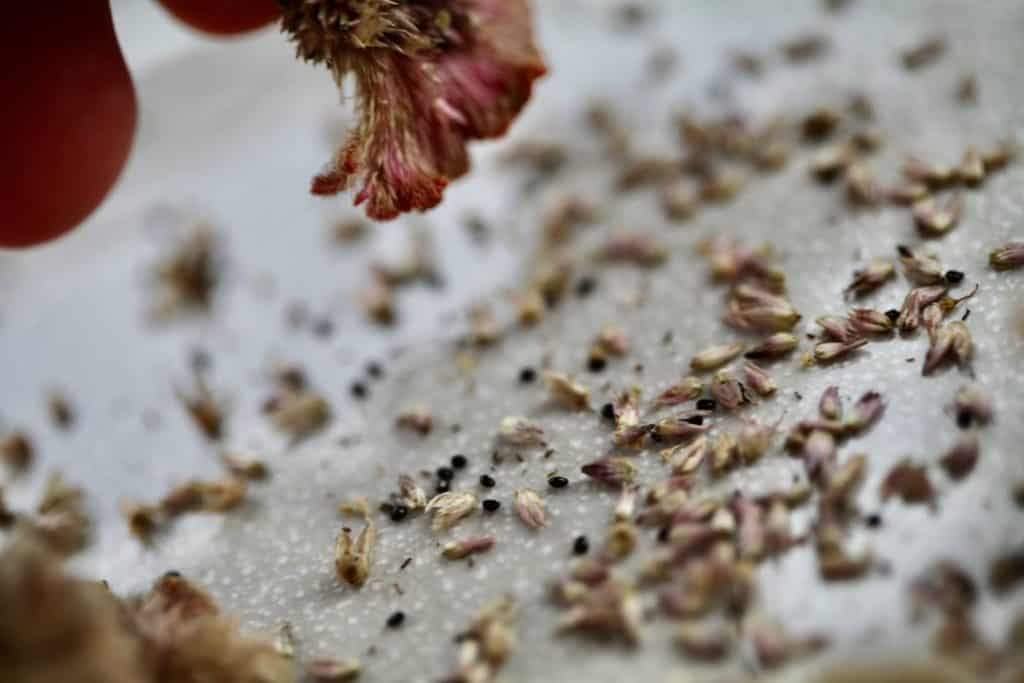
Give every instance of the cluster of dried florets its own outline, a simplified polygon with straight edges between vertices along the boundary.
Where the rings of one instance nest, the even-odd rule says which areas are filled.
[[[454,0],[430,2],[319,0],[283,3],[282,29],[296,42],[299,58],[327,65],[339,85],[351,73],[359,100],[360,120],[327,169],[312,180],[313,193],[333,194],[359,184],[355,204],[366,203],[367,216],[385,221],[403,212],[428,209],[439,203],[446,184],[469,170],[468,140],[501,136],[528,100],[534,82],[546,69],[534,44],[529,9],[525,0]]]

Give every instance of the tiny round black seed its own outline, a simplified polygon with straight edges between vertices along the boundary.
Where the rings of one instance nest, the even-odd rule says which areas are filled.
[[[435,488],[435,492],[439,494],[448,492],[450,489],[450,482],[442,480],[436,484]]]
[[[576,295],[582,298],[590,295],[594,290],[596,286],[596,281],[591,277],[583,277],[576,283]]]
[[[685,419],[685,422],[695,425],[699,426],[703,424],[704,417],[700,415],[695,415]]]
[[[569,484],[569,480],[565,477],[560,475],[556,475],[548,478],[548,483],[550,487],[557,488],[564,488]]]
[[[449,481],[453,479],[455,474],[453,468],[443,466],[437,469],[436,473],[440,480]]]
[[[899,255],[905,257],[909,258],[913,256],[913,253],[910,248],[905,245],[898,245],[897,248]]]
[[[894,322],[898,319],[900,315],[900,311],[896,309],[890,309],[885,312],[887,318]]]
[[[585,555],[589,550],[589,543],[586,536],[581,535],[576,537],[573,543],[573,553],[577,555]]]
[[[876,528],[880,527],[882,523],[882,516],[876,513],[872,513],[867,516],[865,520],[868,526],[872,528]]]
[[[956,421],[959,428],[966,429],[970,427],[973,420],[973,417],[970,411],[962,410],[956,414]]]
[[[710,398],[703,398],[696,401],[696,408],[700,410],[706,410],[711,411],[715,410],[717,405],[715,400]]]
[[[490,512],[494,512],[498,510],[501,505],[500,501],[493,499],[486,499],[482,501],[482,506],[485,511]]]
[[[607,360],[602,356],[591,356],[588,360],[587,367],[592,372],[601,372],[607,367]]]
[[[601,413],[602,417],[608,420],[615,420],[615,412],[614,407],[612,403],[607,403],[602,406]]]
[[[407,507],[403,505],[395,505],[392,509],[390,513],[390,517],[392,521],[397,522],[402,520],[407,517],[409,511]]]
[[[314,322],[312,329],[314,335],[321,338],[326,338],[332,336],[334,329],[334,325],[332,321],[325,318],[321,318]]]
[[[659,542],[664,543],[668,541],[670,532],[670,527],[664,526],[659,529],[657,539]]]
[[[396,611],[389,616],[386,623],[388,628],[396,629],[401,627],[405,619],[405,614],[401,611]]]
[[[352,396],[358,399],[364,399],[368,394],[368,390],[365,384],[357,381],[352,383],[350,387],[350,392]]]
[[[536,371],[531,367],[525,367],[520,370],[519,377],[519,381],[522,383],[532,383],[536,378]]]
[[[451,463],[452,467],[456,469],[460,469],[465,468],[468,463],[468,459],[463,454],[457,454],[451,457]]]
[[[481,486],[488,488],[494,487],[496,483],[493,477],[485,474],[480,476],[479,482]]]
[[[378,379],[383,376],[383,370],[380,364],[374,361],[370,361],[366,366],[366,372],[371,378]]]
[[[947,282],[953,284],[961,283],[966,275],[961,271],[955,270],[948,270],[944,276]]]

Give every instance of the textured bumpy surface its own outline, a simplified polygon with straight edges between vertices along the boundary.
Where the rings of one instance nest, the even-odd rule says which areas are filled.
[[[844,311],[841,295],[854,269],[920,240],[906,208],[850,209],[836,186],[817,186],[807,177],[811,151],[799,147],[781,172],[752,176],[733,202],[704,207],[688,222],[668,222],[650,189],[618,196],[604,143],[584,124],[584,109],[593,95],[610,103],[640,150],[656,154],[676,145],[670,115],[688,107],[701,114],[740,110],[756,121],[777,113],[800,115],[821,104],[843,105],[854,90],[871,95],[885,143],[871,163],[881,179],[895,180],[906,153],[955,164],[968,143],[985,147],[1008,135],[1024,136],[1023,7],[1017,2],[856,2],[841,14],[825,14],[817,2],[650,3],[653,20],[623,32],[604,3],[537,2],[540,37],[551,71],[507,141],[477,149],[474,172],[451,186],[437,211],[379,228],[363,242],[342,249],[324,242],[324,226],[348,215],[305,196],[302,179],[342,137],[335,94],[321,73],[296,63],[278,34],[200,50],[138,73],[144,116],[135,158],[112,201],[79,234],[33,253],[0,255],[0,428],[25,425],[38,452],[32,470],[3,480],[8,506],[29,509],[52,467],[85,487],[96,528],[92,545],[70,564],[121,591],[141,590],[170,568],[193,578],[252,631],[273,633],[284,620],[293,623],[299,657],[360,656],[366,681],[431,681],[453,668],[458,635],[487,600],[507,592],[519,598],[518,645],[503,671],[509,681],[719,680],[716,674],[751,672],[749,652],[713,670],[680,655],[665,619],[642,625],[637,649],[552,635],[559,613],[546,599],[547,583],[571,567],[576,536],[603,539],[616,495],[585,480],[578,467],[610,451],[610,429],[597,415],[552,408],[540,377],[529,385],[517,380],[524,365],[568,372],[587,386],[595,409],[634,382],[650,397],[684,375],[695,352],[734,338],[719,319],[725,297],[692,247],[718,231],[773,245],[802,319],[796,333],[815,331],[814,317]],[[770,368],[780,391],[748,412],[785,427],[813,413],[823,389],[836,384],[847,406],[868,389],[881,392],[888,406],[873,430],[840,446],[840,457],[867,453],[867,472],[857,506],[882,516],[880,528],[856,527],[849,547],[870,548],[885,564],[861,581],[822,584],[810,545],[759,565],[757,613],[778,619],[794,634],[823,632],[834,642],[824,654],[786,672],[796,677],[827,662],[925,651],[935,623],[911,624],[906,583],[938,558],[954,559],[983,584],[991,556],[1024,543],[1023,514],[1009,495],[1012,483],[1023,479],[1024,344],[1019,334],[1024,272],[994,273],[986,263],[991,248],[1024,235],[1024,166],[1018,161],[964,196],[963,217],[948,235],[927,245],[980,290],[967,305],[976,348],[971,371],[948,367],[922,379],[925,335],[875,343],[831,367],[799,368],[799,354]],[[564,189],[595,200],[599,218],[579,231],[578,253],[587,254],[619,226],[650,230],[668,246],[665,264],[656,269],[586,264],[597,285],[585,299],[570,294],[546,320],[458,363],[452,348],[470,302],[490,298],[500,319],[510,312],[504,292],[528,273],[543,209]],[[266,483],[250,483],[247,503],[225,515],[186,515],[146,548],[130,537],[116,507],[123,497],[154,501],[176,483],[221,473],[216,451],[194,427],[175,399],[174,386],[188,387],[190,351],[199,346],[211,353],[210,386],[228,400],[223,444],[264,456],[272,473]],[[450,532],[432,533],[425,515],[395,523],[377,514],[377,550],[369,580],[358,590],[337,581],[333,553],[338,528],[362,522],[338,516],[338,502],[364,494],[374,504],[394,490],[398,473],[433,472],[458,452],[468,459],[453,486],[503,503],[493,515],[478,511]],[[148,322],[149,268],[174,239],[182,220],[207,219],[222,238],[223,276],[209,315],[157,325]],[[398,326],[386,332],[365,322],[356,302],[371,257],[403,255],[410,229],[431,231],[445,288],[411,287],[397,295]],[[267,369],[273,359],[300,363],[333,404],[334,420],[324,432],[293,447],[271,429],[259,408],[272,389]],[[990,394],[997,416],[981,434],[978,468],[957,484],[935,465],[959,432],[945,405],[970,375]],[[777,491],[803,470],[779,441],[759,463],[720,480],[714,490]],[[879,498],[879,485],[893,464],[908,456],[926,464],[939,494],[935,508]],[[548,184],[500,163],[505,149],[526,138],[564,142],[571,156]],[[498,423],[511,414],[542,424],[553,454],[534,448],[491,468]],[[1020,588],[996,600],[987,591],[976,608],[980,629],[996,643],[1024,602]],[[624,328],[631,351],[597,375],[586,371],[587,351],[596,334],[609,322]],[[832,47],[818,61],[787,65],[776,45],[809,30],[829,35]],[[934,33],[948,38],[948,53],[926,70],[902,70],[899,51]],[[45,389],[62,388],[78,413],[75,428],[59,433],[45,419]],[[516,516],[513,493],[524,486],[544,495],[547,525],[531,531]],[[491,535],[497,542],[471,564],[440,557],[445,541]],[[334,325],[327,338],[285,324],[286,309],[297,300]],[[395,430],[395,416],[416,403],[432,408],[432,431]],[[735,47],[765,56],[765,74],[751,81],[728,64]],[[667,80],[650,77],[649,56],[663,45],[677,48],[681,62]],[[883,310],[899,305],[907,286],[902,276],[863,300]],[[952,95],[963,72],[977,74],[978,103],[964,107]],[[665,468],[652,450],[636,459],[640,482],[663,477]],[[471,213],[490,225],[489,239],[473,238],[463,223]],[[571,481],[564,489],[547,486],[553,469]],[[353,400],[348,386],[365,382],[369,398]],[[382,363],[383,379],[366,377],[370,359]],[[396,609],[406,614],[400,630],[385,627]],[[498,483],[485,493],[475,482],[486,472]]]

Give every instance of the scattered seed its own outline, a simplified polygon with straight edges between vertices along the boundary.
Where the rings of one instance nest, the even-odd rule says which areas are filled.
[[[585,555],[589,550],[589,543],[586,536],[580,535],[575,538],[573,544],[573,553],[576,555]]]
[[[1014,269],[1024,266],[1024,241],[1009,242],[992,251],[989,256],[989,262],[992,268],[999,271]]]
[[[425,512],[433,512],[432,530],[436,532],[448,529],[473,512],[476,506],[476,497],[471,493],[463,491],[448,491],[440,493],[430,500],[425,508]]]
[[[741,342],[735,342],[713,346],[706,348],[694,355],[690,363],[690,369],[697,371],[706,371],[715,369],[721,367],[735,358],[743,352],[745,345]]]
[[[522,446],[544,446],[544,433],[541,427],[530,422],[526,418],[510,416],[502,419],[499,425],[498,434],[499,440],[509,445]]]
[[[960,218],[962,206],[962,200],[959,194],[954,194],[941,208],[934,198],[922,199],[914,203],[911,208],[914,221],[921,233],[926,236],[941,236],[954,227]]]
[[[514,507],[519,517],[527,527],[534,529],[538,529],[542,527],[546,524],[544,503],[540,496],[533,490],[528,488],[517,489],[514,495]]]
[[[923,465],[917,465],[908,460],[904,460],[893,467],[888,473],[881,484],[880,495],[882,499],[886,500],[894,495],[898,496],[907,504],[932,502],[936,493],[928,477],[926,469]]]
[[[865,268],[855,271],[851,282],[844,291],[845,295],[861,296],[875,290],[894,276],[894,267],[890,262],[883,259],[874,259]]]
[[[589,463],[581,467],[582,474],[615,487],[632,483],[636,473],[636,466],[629,460],[622,457],[609,456]]]
[[[467,539],[447,542],[443,547],[442,554],[446,559],[456,560],[463,559],[471,555],[485,552],[491,549],[497,540],[492,536],[481,536]]]
[[[486,499],[482,501],[482,506],[485,511],[492,513],[497,511],[501,506],[500,501],[493,499]]]
[[[545,371],[543,377],[549,392],[556,403],[567,409],[574,410],[586,409],[589,396],[589,389],[574,381],[567,375],[550,371]]]
[[[396,426],[414,431],[418,433],[422,436],[429,434],[433,426],[433,416],[430,410],[426,406],[418,405],[407,409],[398,415],[396,419]]]
[[[930,65],[939,59],[945,52],[947,48],[946,40],[939,36],[932,36],[924,39],[917,44],[908,48],[901,52],[900,57],[903,66],[909,70],[916,70]]]
[[[550,487],[558,489],[568,486],[569,481],[566,477],[558,475],[548,477],[547,482]]]

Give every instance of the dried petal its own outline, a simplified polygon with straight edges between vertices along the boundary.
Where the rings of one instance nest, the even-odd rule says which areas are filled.
[[[764,425],[755,419],[751,418],[745,420],[738,437],[738,453],[745,464],[750,464],[756,461],[768,450],[777,429],[777,425]]]
[[[895,323],[891,318],[881,311],[867,308],[853,308],[847,318],[849,326],[856,335],[877,335],[888,334],[893,331]]]
[[[542,428],[522,417],[509,416],[502,419],[499,425],[498,434],[498,439],[507,444],[517,446],[533,446],[544,445],[544,433]]]
[[[766,338],[760,343],[747,351],[744,355],[746,358],[757,359],[773,359],[789,353],[796,348],[798,344],[798,340],[796,336],[787,332],[778,332]]]
[[[636,473],[636,467],[628,458],[608,456],[589,463],[581,467],[581,472],[594,479],[616,487],[632,483]]]
[[[838,342],[827,342],[816,344],[814,350],[814,361],[821,363],[825,363],[835,361],[864,346],[868,343],[868,340],[862,338],[856,339],[848,343]]]
[[[941,208],[934,198],[922,199],[914,203],[911,208],[914,221],[921,233],[926,236],[941,236],[954,227],[960,218],[962,207],[962,200],[959,194],[954,194]]]
[[[160,290],[152,312],[156,318],[165,318],[176,313],[205,312],[209,310],[219,279],[218,249],[214,231],[204,224],[190,227],[186,235],[175,248],[154,270],[154,276]]]
[[[8,467],[21,472],[26,469],[33,459],[34,449],[31,440],[25,432],[20,430],[13,430],[4,435],[0,440],[0,458]]]
[[[699,377],[691,376],[686,376],[678,383],[668,388],[652,400],[652,404],[656,406],[672,406],[680,403],[698,398],[701,394],[703,390],[703,382]]]
[[[546,524],[544,502],[534,490],[526,488],[516,490],[514,498],[514,506],[518,515],[523,522],[527,526],[532,529],[538,529],[542,527]]]
[[[710,390],[719,405],[729,410],[733,410],[748,401],[743,386],[729,370],[721,370],[716,372],[711,381]]]
[[[751,361],[744,362],[744,376],[747,384],[755,390],[760,396],[767,396],[773,394],[777,389],[777,383],[765,370]]]
[[[547,244],[552,245],[564,243],[570,236],[573,228],[579,224],[591,222],[596,218],[597,213],[595,205],[589,200],[583,198],[575,194],[565,193],[558,195],[544,213],[543,221],[544,239]]]
[[[875,422],[884,410],[885,406],[880,393],[873,391],[869,391],[864,393],[852,407],[850,416],[845,423],[845,429],[853,433],[867,428]]]
[[[433,426],[433,417],[431,411],[426,406],[418,405],[405,410],[396,417],[396,425],[401,428],[409,429],[417,432],[421,435],[425,435],[429,434]]]
[[[335,568],[338,577],[350,585],[357,588],[362,587],[369,576],[375,547],[376,533],[372,520],[368,519],[362,530],[353,542],[350,529],[346,527],[342,528],[337,537],[334,554]]]
[[[906,504],[931,502],[935,495],[935,491],[930,482],[926,469],[923,465],[917,465],[908,460],[904,460],[893,467],[888,473],[881,484],[880,493],[881,498],[885,500],[897,494]]]
[[[682,476],[689,475],[697,471],[703,462],[707,449],[707,438],[704,434],[687,444],[680,444],[671,448],[661,451],[660,455],[671,464],[673,474]]]
[[[549,371],[545,371],[543,376],[549,392],[555,402],[567,409],[574,410],[586,409],[590,391],[584,386],[574,381],[565,374]]]
[[[819,412],[824,419],[828,420],[837,420],[841,419],[842,413],[842,405],[837,386],[829,386],[823,393],[819,401]]]
[[[920,250],[915,250],[903,245],[899,245],[898,250],[904,274],[908,279],[919,285],[930,285],[943,282],[945,270],[937,259],[933,255]]]
[[[360,675],[362,668],[359,660],[354,658],[344,659],[338,659],[331,657],[320,657],[307,662],[305,668],[306,674],[317,683],[339,683],[353,680]]]
[[[691,370],[699,371],[706,371],[715,369],[729,362],[742,353],[745,345],[740,341],[713,346],[706,348],[694,355],[690,363]]]
[[[717,475],[721,474],[735,466],[737,462],[739,454],[737,441],[731,433],[725,432],[721,432],[717,437],[712,448],[712,457],[711,461],[712,473]]]
[[[967,476],[973,471],[979,455],[979,448],[977,436],[974,432],[968,432],[960,435],[955,444],[939,461],[950,477],[956,480],[960,480]]]
[[[998,270],[1006,270],[1018,268],[1024,265],[1024,241],[1015,241],[1006,243],[992,251],[989,256],[989,262],[993,269]]]
[[[476,498],[472,493],[463,491],[451,491],[437,495],[429,501],[425,508],[426,513],[433,512],[432,530],[436,532],[450,528],[462,519],[476,511]]]
[[[338,13],[322,1],[290,3],[283,9],[282,28],[296,40],[299,57],[328,65],[339,85],[348,73],[354,74],[361,117],[358,125],[338,151],[330,166],[312,181],[313,194],[333,194],[359,183],[355,204],[367,203],[367,216],[381,221],[407,211],[428,209],[439,203],[446,183],[468,171],[468,140],[501,136],[529,98],[533,81],[546,72],[531,36],[529,9],[525,2],[498,3],[479,1],[461,4],[449,3],[442,8],[400,4],[358,6]]]
[[[849,343],[858,339],[845,317],[836,315],[819,316],[815,321],[824,331],[824,338],[844,343]]]
[[[706,423],[704,418],[710,415],[710,411],[696,410],[689,410],[674,416],[659,420],[655,423],[650,431],[652,438],[657,440],[670,439],[684,439],[704,432],[709,429],[710,424]]]
[[[897,319],[897,325],[902,332],[911,332],[917,328],[920,323],[921,313],[924,307],[941,299],[946,294],[946,287],[942,285],[913,288],[906,296]]]
[[[463,559],[473,554],[482,553],[491,549],[497,540],[492,536],[481,536],[455,541],[447,542],[442,549],[442,554],[445,558],[454,560]]]
[[[847,295],[852,294],[860,296],[875,290],[894,276],[894,267],[890,262],[883,259],[874,259],[865,268],[855,271],[851,282],[843,292]]]

